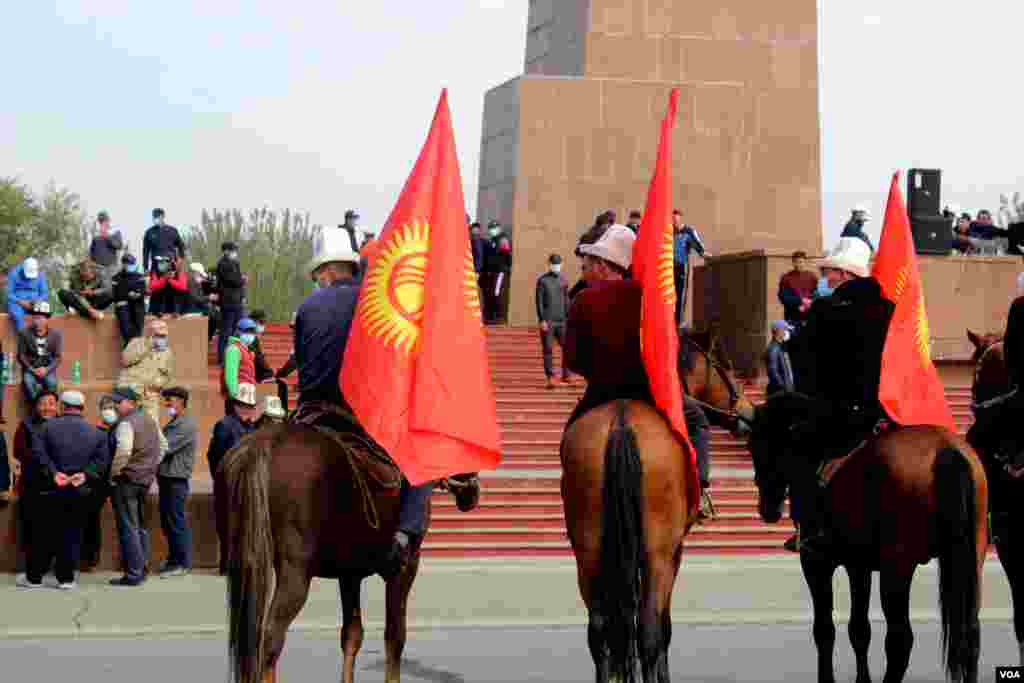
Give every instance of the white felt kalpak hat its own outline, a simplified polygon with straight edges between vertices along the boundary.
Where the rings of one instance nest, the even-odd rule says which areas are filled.
[[[833,251],[825,257],[819,265],[821,269],[827,268],[841,270],[860,277],[868,277],[870,273],[870,265],[871,251],[865,242],[859,238],[845,237],[840,239]]]
[[[632,230],[623,225],[615,224],[608,228],[604,234],[593,244],[579,246],[580,253],[596,257],[613,263],[626,270],[630,268],[632,261],[632,254],[636,237]]]
[[[321,248],[311,261],[308,269],[311,274],[324,265],[333,262],[340,262],[359,263],[360,255],[352,249],[351,240],[347,231],[339,229],[329,229],[324,231]]]

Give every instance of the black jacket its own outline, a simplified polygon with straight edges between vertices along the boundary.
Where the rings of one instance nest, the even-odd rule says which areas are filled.
[[[58,472],[71,475],[83,472],[91,479],[99,480],[106,468],[110,465],[111,453],[106,435],[89,423],[80,415],[65,415],[50,419],[37,431],[37,437],[32,440],[32,457],[43,475],[50,479]]]
[[[238,262],[223,256],[216,266],[216,275],[219,294],[219,305],[240,306],[244,304],[245,294],[245,285]]]
[[[491,238],[484,243],[484,262],[483,266],[484,272],[495,273],[503,272],[508,273],[511,269],[512,257],[511,242],[507,235],[502,233],[495,237]]]
[[[261,345],[261,341],[258,336],[250,348],[254,356],[255,377],[257,382],[261,382],[267,379],[274,377],[275,373],[268,363]]]
[[[1021,387],[1024,380],[1024,342],[1024,297],[1018,297],[1013,301],[1009,310],[1006,331],[1004,339],[1004,353],[1005,361],[1012,383]]]
[[[212,471],[216,471],[224,456],[247,434],[255,431],[255,424],[244,422],[235,414],[229,414],[216,423],[207,453],[207,457]]]
[[[883,297],[879,284],[874,278],[859,278],[840,285],[831,296],[816,300],[810,309],[806,326],[788,344],[794,371],[797,391],[837,403],[873,407],[877,405],[882,353],[894,305]]]
[[[167,256],[172,258],[185,255],[185,245],[177,229],[173,226],[167,224],[160,226],[154,225],[145,232],[143,243],[143,270],[149,273],[151,265],[151,259],[156,256]]]
[[[568,316],[569,298],[567,284],[560,274],[556,274],[549,271],[538,278],[535,295],[537,312],[539,321],[544,322],[562,323],[566,321]]]
[[[773,340],[769,345],[766,351],[765,358],[768,380],[766,394],[770,395],[782,391],[793,391],[795,387],[792,366],[786,350],[781,343]]]
[[[122,270],[113,277],[113,296],[115,302],[142,302],[145,295],[146,285],[146,276],[140,273],[130,273]]]

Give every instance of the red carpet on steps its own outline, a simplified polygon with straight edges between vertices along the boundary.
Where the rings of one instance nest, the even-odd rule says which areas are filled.
[[[583,383],[546,390],[539,338],[535,328],[487,328],[488,351],[504,445],[502,463],[497,471],[482,474],[483,488],[480,506],[471,513],[458,513],[449,495],[435,494],[431,530],[424,544],[425,553],[432,556],[463,557],[482,556],[572,556],[565,534],[559,486],[558,446],[565,421],[583,390]],[[712,466],[726,474],[714,472],[712,493],[720,517],[713,523],[696,528],[684,542],[687,554],[783,554],[782,544],[793,531],[788,519],[777,525],[763,524],[757,514],[757,497],[750,460],[744,444],[726,432],[715,429],[712,441]],[[270,365],[276,369],[284,364],[291,350],[291,335],[287,325],[269,325],[263,341]],[[961,432],[971,424],[969,386],[946,386],[946,392]],[[763,386],[753,384],[745,389],[756,402],[763,400]],[[211,354],[211,379],[217,379],[219,370],[213,366],[216,358]],[[295,374],[290,379],[293,402]],[[556,350],[556,366],[561,361]]]

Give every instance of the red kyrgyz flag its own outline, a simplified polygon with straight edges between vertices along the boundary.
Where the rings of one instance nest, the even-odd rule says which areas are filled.
[[[466,214],[446,89],[440,99],[426,143],[380,235],[377,251],[368,266],[340,375],[342,392],[365,429],[394,459],[413,486],[455,474],[496,468],[500,460],[500,441],[494,397],[486,351],[475,270],[465,220]]]
[[[899,187],[899,172],[893,175],[879,247],[872,275],[880,283],[883,295],[896,305],[888,331],[882,358],[879,398],[890,418],[903,426],[934,425],[954,430],[953,418],[944,393],[944,388],[930,356],[930,337],[922,286],[907,211]]]
[[[682,389],[678,371],[679,336],[674,316],[675,300],[672,211],[672,132],[678,107],[679,91],[672,89],[668,111],[661,125],[661,135],[654,174],[649,189],[645,210],[633,254],[633,271],[635,279],[642,284],[641,323],[640,337],[642,357],[656,405],[665,415],[677,437],[686,445],[694,469],[690,478],[696,492],[697,480],[695,452],[691,445],[683,413]],[[697,495],[693,495],[690,500],[698,501]]]

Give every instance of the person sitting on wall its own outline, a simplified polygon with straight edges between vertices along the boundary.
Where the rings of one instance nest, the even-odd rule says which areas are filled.
[[[140,336],[143,331],[145,320],[145,297],[147,285],[146,277],[141,273],[136,258],[131,254],[125,254],[122,258],[122,271],[116,275],[113,281],[113,295],[116,315],[122,339],[123,346],[127,346],[131,340]]]
[[[134,338],[122,352],[122,368],[118,380],[118,385],[133,388],[140,397],[139,401],[141,410],[157,424],[160,424],[162,389],[173,384],[175,373],[175,359],[173,351],[169,348],[168,324],[161,320],[152,320],[149,327],[149,336]],[[163,440],[162,430],[158,437]]]
[[[113,303],[113,286],[107,278],[106,270],[102,270],[92,261],[86,260],[81,262],[71,272],[69,278],[69,289],[62,289],[58,291],[58,297],[61,302],[68,310],[95,321],[102,321],[105,317],[103,311]]]
[[[18,344],[18,358],[23,370],[23,385],[25,393],[30,403],[34,403],[36,398],[45,390],[56,393],[58,386],[57,371],[62,361],[63,336],[60,330],[50,328],[51,309],[47,301],[36,301],[33,307],[31,318],[31,326],[24,329],[19,333]]]
[[[25,317],[31,314],[36,303],[42,301],[48,301],[49,291],[46,276],[41,272],[38,260],[33,257],[29,257],[9,273],[7,280],[7,311],[18,332],[22,331],[26,324]]]

